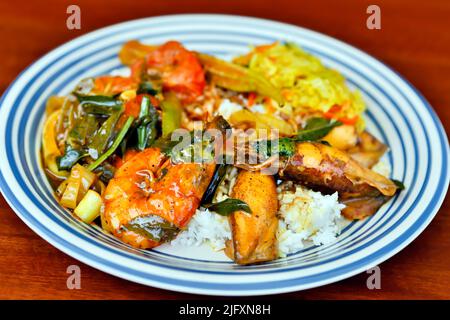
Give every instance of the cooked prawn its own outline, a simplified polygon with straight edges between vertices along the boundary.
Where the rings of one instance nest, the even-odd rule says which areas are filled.
[[[198,207],[204,192],[208,186],[215,169],[215,163],[200,164],[194,163],[174,164],[163,154],[159,148],[150,148],[136,154],[124,162],[116,172],[114,178],[109,182],[104,195],[104,204],[101,215],[103,227],[132,246],[145,249],[154,247],[176,235],[177,231],[186,226]],[[143,224],[139,226],[130,227],[134,222]],[[142,218],[147,218],[146,222]]]

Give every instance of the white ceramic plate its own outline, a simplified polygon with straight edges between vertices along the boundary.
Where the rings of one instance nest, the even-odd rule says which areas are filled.
[[[431,107],[412,86],[384,64],[357,49],[319,33],[286,24],[252,18],[218,15],[175,15],[136,20],[101,29],[78,38],[50,52],[25,70],[4,93],[0,103],[0,185],[2,193],[19,217],[38,234],[60,250],[89,265],[114,275],[147,285],[184,292],[219,295],[257,295],[295,291],[327,284],[352,276],[376,265],[394,255],[420,234],[435,215],[445,196],[449,181],[449,145],[442,125]],[[40,165],[39,150],[45,102],[50,95],[68,93],[81,78],[104,74],[121,67],[117,55],[122,44],[129,39],[137,39],[149,43],[161,43],[168,40],[178,40],[191,49],[226,57],[246,52],[250,44],[270,43],[277,40],[294,42],[321,58],[325,63],[343,73],[352,87],[356,87],[362,92],[368,107],[366,115],[368,130],[390,146],[388,159],[392,167],[392,176],[404,182],[407,189],[382,207],[380,211],[368,219],[350,224],[333,244],[307,248],[286,258],[260,265],[242,267],[232,263],[221,254],[200,248],[182,249],[163,247],[153,251],[145,251],[132,248],[90,226],[80,223],[57,204]]]

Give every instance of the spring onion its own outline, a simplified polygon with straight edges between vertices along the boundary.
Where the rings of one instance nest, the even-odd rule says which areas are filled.
[[[138,144],[138,149],[142,151],[144,149],[152,144],[156,137],[156,130],[157,114],[156,110],[152,105],[148,96],[143,96],[141,106],[139,117],[140,123],[139,127],[137,128]]]
[[[75,209],[74,212],[80,219],[86,223],[90,223],[97,218],[100,214],[100,210],[102,203],[102,199],[99,193],[89,189]]]

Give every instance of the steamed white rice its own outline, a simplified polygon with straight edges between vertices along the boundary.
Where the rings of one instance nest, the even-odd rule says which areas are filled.
[[[222,216],[214,212],[204,208],[199,208],[187,226],[186,230],[182,231],[170,244],[174,245],[193,246],[191,245],[199,246],[203,244],[209,244],[214,250],[218,251],[224,249],[226,241],[231,239],[231,232],[227,217]],[[229,167],[220,185],[218,186],[216,194],[214,198],[214,202],[219,202],[228,198],[234,185],[237,175],[238,169],[234,167]]]
[[[200,208],[196,212],[189,223],[187,229],[179,234],[171,243],[172,245],[193,246],[199,246],[203,244],[209,244],[214,250],[218,251],[224,249],[226,241],[231,238],[231,232],[227,217],[225,217],[210,211],[208,209]]]
[[[330,195],[323,195],[291,182],[284,182],[277,189],[280,207],[278,212],[279,224],[277,234],[280,258],[292,253],[297,252],[310,243],[317,245],[333,242],[340,231],[340,222],[341,218],[340,211],[345,207],[338,202],[337,193]],[[208,244],[216,251],[223,249],[227,240],[231,239],[231,231],[227,218],[201,207],[191,220],[186,229],[179,234],[171,243],[172,245],[197,246]],[[235,182],[238,169],[231,166],[228,170],[223,182],[219,186],[214,201],[219,202],[228,198]]]
[[[280,185],[277,189],[280,208],[278,212],[279,218],[279,225],[277,234],[279,250],[279,255],[283,257],[291,253],[295,253],[304,248],[306,244],[311,242],[316,245],[328,244],[335,241],[339,232],[342,218],[340,212],[346,206],[338,202],[338,196],[337,192],[331,195],[323,195],[319,192],[315,192],[299,185],[296,185],[291,182],[287,182]]]

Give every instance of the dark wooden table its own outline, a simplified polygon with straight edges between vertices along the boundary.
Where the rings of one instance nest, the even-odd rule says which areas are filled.
[[[21,70],[45,53],[68,40],[98,28],[122,21],[143,17],[179,13],[223,13],[256,16],[290,23],[316,30],[340,39],[364,50],[393,67],[413,83],[426,97],[434,107],[448,132],[450,125],[450,2],[446,0],[346,1],[253,0],[201,1],[189,0],[165,1],[113,1],[109,0],[87,1],[77,1],[81,9],[81,30],[67,30],[66,25],[66,7],[76,1],[48,0],[19,2],[0,0],[0,92],[4,91]],[[123,280],[101,272],[77,261],[59,251],[40,238],[19,219],[0,195],[0,298],[7,299],[172,299],[200,297],[147,287]],[[365,283],[369,274],[364,273],[341,282],[315,289],[272,297],[293,299],[399,299],[410,298],[417,299],[450,298],[450,203],[448,196],[437,216],[426,230],[407,248],[381,265],[382,281],[380,290],[368,290]],[[369,30],[366,26],[366,8],[374,2],[381,7],[381,30]],[[68,290],[66,286],[66,268],[73,264],[80,265],[82,277],[80,290]]]

